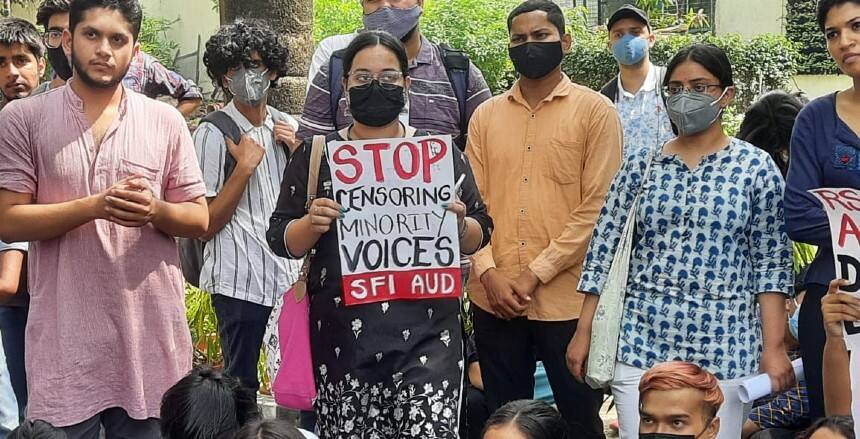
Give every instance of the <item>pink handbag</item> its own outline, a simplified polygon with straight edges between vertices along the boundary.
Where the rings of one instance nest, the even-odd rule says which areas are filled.
[[[297,282],[286,292],[278,321],[278,334],[281,357],[281,363],[272,385],[272,389],[277,405],[298,410],[312,410],[317,393],[314,375],[310,339],[310,329],[309,306],[307,295],[307,278],[312,250],[306,255]],[[314,136],[311,153],[307,189],[306,210],[316,197],[320,164],[325,143],[325,136]]]
[[[281,364],[272,386],[275,401],[280,406],[300,410],[312,410],[314,400],[317,394],[313,370],[310,340],[310,327],[308,309],[308,299],[306,295],[297,301],[296,290],[294,286],[287,292],[278,321],[278,331],[280,350],[282,357]]]

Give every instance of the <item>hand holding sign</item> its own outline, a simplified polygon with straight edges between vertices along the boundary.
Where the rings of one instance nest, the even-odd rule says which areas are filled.
[[[822,300],[822,311],[827,337],[836,339],[843,337],[843,322],[847,321],[851,322],[856,321],[860,321],[860,298],[850,294],[840,292],[840,287],[849,285],[848,281],[841,279],[834,279],[830,284],[827,294]]]
[[[315,198],[311,205],[308,213],[312,229],[315,233],[324,234],[328,232],[333,222],[338,219],[343,218],[344,214],[344,209],[336,202],[330,199],[322,198]]]

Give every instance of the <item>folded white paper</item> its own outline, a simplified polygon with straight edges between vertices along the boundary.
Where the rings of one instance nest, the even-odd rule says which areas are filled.
[[[740,399],[743,403],[750,403],[760,398],[770,395],[773,391],[771,380],[768,374],[761,374],[743,381],[738,391]],[[802,359],[798,358],[792,362],[795,376],[797,380],[804,380],[804,372]]]

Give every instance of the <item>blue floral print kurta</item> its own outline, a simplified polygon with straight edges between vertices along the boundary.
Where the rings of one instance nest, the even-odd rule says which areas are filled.
[[[739,378],[758,372],[761,347],[761,333],[756,296],[764,292],[792,293],[792,248],[784,230],[783,197],[784,182],[774,162],[764,151],[738,139],[733,139],[726,148],[705,158],[695,169],[690,169],[680,158],[657,152],[653,157],[651,173],[645,185],[637,214],[636,231],[622,321],[618,361],[644,370],[663,361],[680,360],[696,363],[712,372],[720,379]],[[592,294],[601,294],[629,210],[644,174],[649,151],[645,148],[630,156],[612,184],[592,238],[579,289]]]

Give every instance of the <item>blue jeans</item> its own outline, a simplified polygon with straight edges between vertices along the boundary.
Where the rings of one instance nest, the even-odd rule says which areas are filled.
[[[11,379],[11,384],[17,401],[19,417],[24,420],[26,407],[28,402],[27,381],[25,366],[25,332],[29,310],[29,306],[18,307],[0,306],[0,335],[2,335],[3,350],[6,358],[5,362]]]
[[[6,368],[6,364],[5,357],[3,353],[2,345],[0,345],[0,439],[5,439],[8,434],[18,426],[19,422],[18,410],[14,393],[11,386],[9,374]]]

